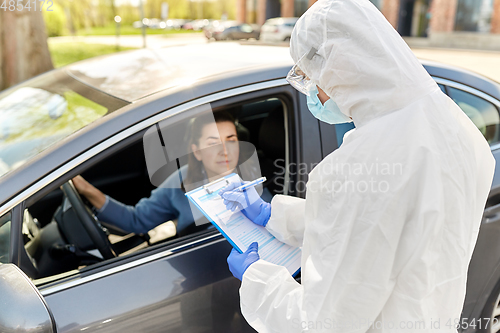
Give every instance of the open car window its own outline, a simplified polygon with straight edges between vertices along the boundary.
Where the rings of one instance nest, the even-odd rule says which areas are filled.
[[[78,82],[61,69],[46,73],[0,93],[0,177],[16,169],[32,158],[52,145],[109,113],[118,109],[127,103],[93,89]]]
[[[160,122],[145,131],[124,147],[92,164],[81,173],[82,177],[108,197],[104,207],[94,208],[84,195],[80,195],[83,202],[95,216],[117,258],[126,257],[166,245],[192,236],[212,227],[203,214],[190,204],[184,193],[228,173],[237,172],[243,180],[252,180],[266,175],[267,181],[258,190],[264,200],[270,201],[275,194],[286,194],[286,175],[282,172],[287,158],[286,147],[286,112],[283,100],[274,97],[212,108],[207,105],[188,110]],[[24,217],[35,222],[29,225],[40,227],[25,237],[25,249],[34,269],[24,271],[38,284],[43,284],[68,275],[91,269],[92,265],[106,261],[79,219],[76,209],[58,187],[57,188],[28,207]]]

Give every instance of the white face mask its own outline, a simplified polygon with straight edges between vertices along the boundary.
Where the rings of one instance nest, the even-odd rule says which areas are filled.
[[[323,105],[319,99],[318,94],[319,93],[315,84],[307,96],[307,105],[310,111],[314,117],[321,121],[325,122],[329,124],[336,124],[352,122],[352,119],[341,112],[338,106],[331,98],[326,101]]]

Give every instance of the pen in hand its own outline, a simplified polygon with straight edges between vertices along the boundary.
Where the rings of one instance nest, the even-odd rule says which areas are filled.
[[[242,185],[235,189],[236,191],[240,191],[241,192],[253,187],[254,187],[266,181],[268,179],[265,177],[261,177],[257,179],[248,183]]]

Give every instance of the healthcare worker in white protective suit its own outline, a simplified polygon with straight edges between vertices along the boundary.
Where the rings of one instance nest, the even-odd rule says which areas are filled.
[[[229,209],[241,209],[253,222],[264,226],[281,241],[302,248],[302,284],[295,281],[285,268],[259,259],[255,243],[242,255],[234,250],[228,258],[230,270],[242,281],[240,292],[242,313],[251,326],[261,332],[455,332],[464,301],[468,266],[475,244],[485,204],[491,185],[495,163],[488,144],[480,132],[458,106],[441,91],[394,29],[369,0],[319,0],[298,21],[292,33],[290,53],[296,64],[287,78],[292,85],[308,95],[308,107],[317,118],[332,124],[352,119],[356,128],[345,137],[342,145],[314,168],[308,176],[306,199],[277,195],[269,205],[259,199],[255,191],[237,192],[232,183],[219,192]],[[322,98],[317,89],[321,89],[327,96]]]

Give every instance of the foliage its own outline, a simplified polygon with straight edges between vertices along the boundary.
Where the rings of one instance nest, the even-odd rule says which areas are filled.
[[[220,19],[225,12],[230,20],[235,18],[236,1],[232,0],[211,0],[207,1],[171,0],[148,0],[145,5],[145,15],[148,17],[161,18],[161,3],[164,2],[168,3],[169,7],[169,12],[168,17],[171,18],[194,19]]]
[[[126,30],[125,26],[130,26],[134,22],[140,20],[140,13],[139,8],[125,2],[119,6],[115,6],[114,0],[59,0],[54,4],[55,12],[44,12],[46,26],[50,36],[69,34],[89,35],[96,31],[94,27],[107,27],[114,26],[114,18],[117,14],[122,18],[123,34],[136,34],[131,30]],[[161,3],[166,2],[169,6],[168,18],[195,19],[220,19],[225,13],[228,19],[234,19],[236,10],[236,0],[144,0],[144,15],[148,18],[161,18]],[[158,33],[151,30],[147,33]],[[114,30],[111,34],[115,34]]]
[[[122,4],[121,6],[117,7],[117,13],[121,18],[122,22],[121,20],[122,25],[132,25],[132,23],[139,20],[140,19],[140,15],[139,8],[131,5],[132,4]]]
[[[116,46],[96,44],[89,44],[82,42],[71,42],[65,43],[53,42],[49,42],[49,48],[54,66],[56,68],[64,66],[74,62],[101,55],[113,53],[119,51],[129,50],[134,48],[120,47],[117,51]]]
[[[68,28],[72,33],[78,29],[89,27],[95,25],[97,21],[98,15],[96,8],[92,4],[92,0],[60,0],[59,3],[64,9],[66,16],[68,24]]]
[[[65,35],[66,33],[66,16],[62,7],[57,3],[53,3],[51,9],[54,11],[42,11],[45,23],[47,34],[49,37]]]

